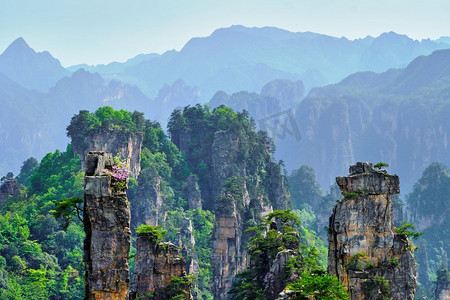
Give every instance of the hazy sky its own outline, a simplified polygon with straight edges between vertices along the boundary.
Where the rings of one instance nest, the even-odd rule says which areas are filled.
[[[4,0],[0,0],[0,52],[4,51],[9,44],[18,37],[23,37],[31,47],[38,51],[48,50],[66,66],[81,63],[96,64],[114,61],[123,61],[140,53],[163,52],[170,49],[181,49],[190,38],[210,35],[215,29],[238,24],[253,27],[273,26],[297,32],[309,31],[353,39],[369,35],[376,36],[383,32],[390,31],[405,34],[416,39],[428,38],[435,39],[441,36],[450,36],[450,0],[444,0],[195,0]]]

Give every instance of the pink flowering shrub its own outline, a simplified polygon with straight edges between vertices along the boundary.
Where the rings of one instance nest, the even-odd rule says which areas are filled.
[[[116,155],[114,158],[116,164],[112,168],[112,184],[113,188],[117,191],[122,191],[126,189],[127,187],[127,179],[129,178],[130,172],[128,169],[128,166],[124,160],[121,161]]]

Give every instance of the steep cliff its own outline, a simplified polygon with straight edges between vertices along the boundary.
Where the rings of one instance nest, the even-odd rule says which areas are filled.
[[[0,206],[3,204],[4,200],[10,196],[15,196],[19,194],[19,185],[16,179],[14,178],[8,178],[1,183],[0,188]]]
[[[191,292],[191,285],[187,279],[185,270],[186,264],[178,249],[174,244],[167,242],[160,242],[155,239],[154,235],[147,233],[138,233],[137,236],[134,281],[130,295],[130,299],[142,299],[163,300],[182,295],[182,298],[176,299],[192,299]]]
[[[73,116],[70,123],[67,127],[67,134],[71,139],[74,155],[80,154],[83,169],[86,169],[86,165],[85,157],[89,151],[106,151],[118,156],[120,160],[124,160],[134,178],[138,177],[140,171],[141,151],[143,140],[143,135],[146,125],[146,121],[141,113],[136,111],[132,113],[122,110],[115,110],[110,107],[106,106],[98,109],[92,114],[85,110],[80,111],[79,114]]]
[[[131,222],[134,229],[141,224],[153,225],[153,226],[157,225],[164,219],[163,202],[163,197],[161,194],[161,178],[158,176],[154,176],[150,169],[144,169],[140,174],[138,180],[139,186],[133,190],[130,195],[131,209]]]
[[[448,217],[450,214],[450,174],[447,167],[440,163],[431,163],[424,171],[420,179],[415,184],[412,192],[406,196],[406,217],[409,222],[415,225],[418,230],[424,233],[418,241],[419,248],[416,254],[416,258],[418,262],[418,280],[420,284],[418,287],[418,296],[422,296],[432,297],[434,290],[431,285],[435,275],[441,267],[441,261],[447,269],[450,267],[448,260],[442,261],[442,257],[450,253],[450,220]]]
[[[181,250],[182,255],[186,260],[186,273],[189,275],[198,275],[199,271],[199,264],[197,255],[195,252],[195,240],[193,232],[193,226],[192,221],[188,218],[184,218],[181,223],[180,232],[177,233],[177,237],[176,244]]]
[[[388,297],[394,299],[414,299],[416,283],[416,270],[414,258],[408,238],[404,235],[396,233],[393,223],[393,211],[392,196],[399,193],[399,179],[397,175],[390,175],[384,170],[374,170],[371,163],[359,163],[350,167],[350,175],[343,177],[337,177],[336,181],[340,188],[344,197],[336,205],[330,218],[329,229],[329,243],[328,270],[331,274],[335,274],[346,286],[351,299],[379,299],[383,297]]]
[[[450,271],[444,268],[439,269],[437,276],[435,294],[435,299],[438,300],[449,300],[450,298]]]
[[[112,154],[101,151],[89,152],[86,158],[85,194],[84,198],[84,228],[86,235],[84,243],[85,283],[85,299],[121,300],[128,299],[129,273],[129,267],[128,263],[130,246],[130,207],[125,193],[126,181],[113,179],[117,175]]]
[[[188,205],[189,209],[193,209],[202,208],[202,202],[201,191],[198,184],[198,180],[197,176],[193,175],[190,175],[187,179],[187,195]]]
[[[82,143],[77,143],[75,139],[71,142],[73,143],[74,155],[79,154],[81,159],[83,169],[85,169],[86,160],[84,159],[89,151],[105,151],[118,156],[120,160],[125,160],[127,165],[130,167],[130,171],[134,177],[138,177],[140,170],[140,154],[142,145],[143,135],[141,134],[124,133],[113,130],[101,130],[97,131],[90,131],[85,137]]]
[[[187,163],[191,171],[197,176],[199,188],[201,192],[202,208],[215,211],[215,226],[211,243],[212,253],[213,291],[215,299],[224,299],[228,297],[227,293],[231,287],[237,273],[245,268],[247,255],[245,248],[249,240],[249,235],[244,231],[250,226],[256,225],[263,216],[269,213],[274,209],[284,209],[288,207],[290,199],[286,190],[284,177],[280,165],[271,157],[273,146],[271,139],[263,132],[256,132],[254,123],[246,112],[241,113],[232,111],[229,107],[221,106],[211,111],[207,106],[198,105],[174,111],[168,125],[172,140],[186,156]]]
[[[216,220],[211,244],[212,248],[213,289],[214,299],[228,299],[227,293],[231,288],[236,275],[245,269],[247,260],[245,246],[249,236],[244,236],[244,221],[245,217],[243,211],[249,208],[250,200],[248,193],[245,187],[245,182],[234,176],[228,183],[228,188],[224,189],[223,194],[219,199],[216,209]],[[269,211],[272,211],[270,206]]]

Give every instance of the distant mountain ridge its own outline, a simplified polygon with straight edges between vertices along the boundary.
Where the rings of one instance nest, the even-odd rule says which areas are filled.
[[[307,90],[315,87],[337,82],[349,75],[361,71],[383,72],[390,68],[405,67],[411,60],[420,55],[427,55],[438,49],[450,48],[445,39],[434,41],[428,39],[419,41],[393,32],[384,33],[375,38],[370,36],[362,39],[350,40],[309,32],[291,32],[274,27],[252,28],[237,25],[215,30],[210,36],[192,39],[179,51],[169,51],[159,56],[152,57],[134,65],[124,63],[121,71],[111,73],[112,69],[104,70],[103,66],[88,68],[93,72],[98,72],[106,78],[113,78],[137,85],[148,97],[155,97],[160,87],[181,79],[188,85],[197,87],[201,93],[201,101],[206,102],[219,90],[229,93],[245,90],[251,92],[258,92],[266,83],[275,79],[302,80]]]
[[[149,111],[150,101],[138,88],[115,81],[106,82],[99,74],[93,74],[84,70],[78,70],[71,75],[60,80],[46,94],[27,89],[0,73],[0,158],[0,175],[9,171],[17,172],[22,162],[31,156],[40,158],[47,153],[56,149],[64,149],[68,141],[66,134],[66,127],[70,122],[72,116],[82,110],[88,110],[93,111],[101,106],[109,105],[117,109],[140,110]]]
[[[37,53],[31,48],[28,45],[23,38],[17,38],[0,56],[0,71],[11,79],[27,88],[45,92],[60,79],[70,74],[70,72],[61,66],[60,62],[56,59],[47,51]]]
[[[450,148],[450,66],[450,49],[434,51],[430,56],[421,56],[412,61],[406,68],[389,70],[383,73],[362,72],[351,75],[337,84],[313,89],[305,99],[295,107],[296,121],[302,134],[302,140],[297,143],[293,141],[278,141],[278,153],[289,166],[307,164],[317,170],[318,181],[325,186],[331,184],[335,176],[346,173],[348,164],[354,161],[383,161],[389,164],[391,169],[401,176],[403,192],[408,192],[426,167],[435,161],[450,164],[448,153]]]
[[[72,115],[82,109],[92,110],[103,105],[142,111],[150,118],[165,122],[173,108],[206,101],[216,95],[210,104],[216,106],[224,103],[235,107],[249,110],[257,122],[277,112],[288,109],[295,112],[302,139],[277,141],[279,151],[277,157],[285,161],[289,170],[305,164],[312,165],[317,171],[318,179],[325,188],[331,178],[346,172],[345,168],[362,153],[368,159],[386,158],[390,155],[400,156],[398,150],[384,149],[383,155],[369,148],[378,147],[366,134],[378,134],[387,114],[396,122],[410,113],[415,118],[421,114],[437,122],[445,111],[448,88],[447,50],[436,51],[432,55],[418,58],[404,69],[389,69],[398,65],[406,66],[410,55],[427,53],[436,48],[446,48],[448,44],[427,40],[418,41],[390,32],[375,38],[370,36],[355,41],[312,33],[294,33],[276,28],[247,28],[240,25],[216,30],[210,37],[191,39],[181,51],[169,51],[161,55],[153,54],[137,56],[126,63],[115,63],[92,67],[72,73],[62,68],[58,61],[48,53],[36,53],[21,39],[16,40],[0,57],[0,67],[8,72],[0,82],[0,103],[3,117],[0,123],[2,147],[2,157],[14,157],[0,171],[15,170],[29,155],[40,156],[66,143],[65,128]],[[304,94],[316,84],[336,80],[354,69],[360,71],[370,67],[374,70],[389,70],[383,73],[360,72],[347,77],[338,84],[313,89],[304,100]],[[416,160],[413,174],[419,176],[423,165],[430,159],[441,155],[429,155],[422,149],[425,161]],[[439,99],[439,112],[431,116],[423,107],[432,112],[436,109],[423,102],[428,99]],[[384,133],[385,139],[379,145],[393,145],[390,139],[399,138],[393,130]],[[34,84],[46,78],[49,88],[39,88],[45,93],[33,92]],[[433,144],[429,141],[421,141],[430,147],[439,142],[433,135]],[[395,107],[390,111],[383,111],[381,103],[386,104],[384,108]],[[426,122],[415,119],[418,124],[426,126]],[[336,131],[335,126],[342,126],[342,132]],[[324,165],[331,156],[335,161]],[[362,145],[358,145],[363,137],[367,139]],[[338,150],[329,140],[335,140]],[[435,125],[428,125],[434,133]],[[264,88],[260,95],[254,93]],[[242,97],[248,99],[240,104]],[[446,149],[438,149],[439,154]],[[334,154],[326,153],[333,150]]]

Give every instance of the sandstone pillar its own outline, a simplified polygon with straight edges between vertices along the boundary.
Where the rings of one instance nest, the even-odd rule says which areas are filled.
[[[112,179],[114,175],[113,167],[114,161],[111,154],[103,151],[88,152],[86,159],[85,191],[84,208],[84,227],[86,235],[84,245],[85,279],[85,300],[128,300],[129,274],[130,228],[130,210],[125,191],[126,187],[126,180],[115,184]]]
[[[351,299],[414,299],[416,280],[416,270],[412,247],[407,237],[396,233],[393,223],[393,211],[392,196],[399,193],[399,179],[397,175],[390,175],[384,170],[374,170],[371,163],[358,163],[350,167],[350,175],[336,178],[337,183],[342,191],[343,197],[336,205],[330,218],[329,229],[329,242],[328,271],[332,274],[337,275],[340,281],[344,283]]]
[[[187,300],[191,299],[190,284],[184,284],[186,281],[186,275],[185,270],[186,264],[178,249],[174,244],[167,242],[157,242],[151,234],[143,233],[137,233],[136,251],[134,275],[134,281],[130,295],[130,299],[150,300],[160,300],[169,299],[176,296],[183,295],[183,299]]]

